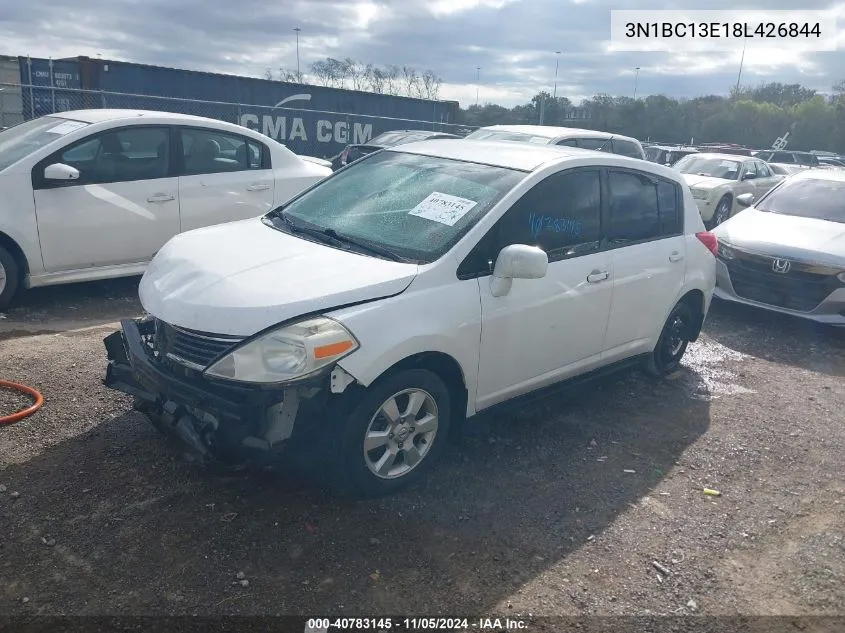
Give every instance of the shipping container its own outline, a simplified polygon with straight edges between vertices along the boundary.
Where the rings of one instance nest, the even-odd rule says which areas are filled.
[[[22,95],[20,84],[19,63],[17,57],[7,56],[0,56],[0,129],[7,128],[22,122],[24,118]]]
[[[59,60],[19,57],[20,83],[31,87],[23,92],[23,110],[26,119],[35,118],[48,114],[76,109],[83,107],[98,107],[94,105],[84,105],[80,103],[79,91],[81,87],[79,65],[75,60]]]
[[[37,89],[24,90],[24,101],[31,97],[32,105],[23,104],[27,118],[61,110],[84,108],[131,108],[177,112],[231,121],[254,129],[283,143],[296,153],[326,157],[339,153],[347,143],[363,143],[383,132],[398,129],[420,129],[450,131],[457,121],[458,103],[454,101],[437,101],[310,85],[82,57],[54,61],[21,57],[21,83],[30,84],[30,77]],[[76,103],[67,108],[62,87],[82,89],[74,94]],[[63,82],[59,85],[50,83],[50,76]]]

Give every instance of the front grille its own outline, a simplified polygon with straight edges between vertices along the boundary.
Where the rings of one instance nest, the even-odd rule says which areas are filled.
[[[170,325],[160,320],[156,320],[153,341],[153,349],[160,355],[179,363],[192,365],[203,368],[209,365],[212,361],[232,348],[243,339],[239,337],[198,332]]]
[[[734,290],[739,297],[773,306],[804,312],[809,312],[816,308],[827,296],[841,285],[833,274],[826,274],[820,267],[792,261],[790,270],[786,273],[778,273],[773,270],[773,263],[776,258],[742,252],[732,248],[734,258],[730,259],[720,257],[728,270]]]

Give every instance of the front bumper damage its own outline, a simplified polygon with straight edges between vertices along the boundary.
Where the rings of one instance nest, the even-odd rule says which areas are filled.
[[[108,361],[104,385],[135,397],[137,409],[147,414],[160,431],[179,438],[189,450],[189,454],[203,462],[220,462],[236,465],[268,466],[277,462],[297,439],[324,427],[336,413],[337,394],[354,380],[337,366],[330,373],[289,385],[247,385],[204,378],[199,372],[156,356],[150,347],[154,326],[151,320],[121,320],[121,330],[104,338]]]

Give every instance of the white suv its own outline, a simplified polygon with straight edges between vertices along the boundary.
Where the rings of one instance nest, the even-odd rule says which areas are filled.
[[[654,163],[570,148],[460,139],[412,143],[373,154],[340,171],[264,217],[188,232],[173,239],[156,255],[141,282],[140,299],[149,316],[129,321],[105,340],[109,361],[105,384],[134,395],[159,429],[175,432],[204,459],[271,460],[319,447],[321,465],[331,464],[336,481],[366,495],[389,493],[423,475],[444,447],[450,427],[493,406],[589,372],[639,362],[657,376],[676,369],[689,341],[697,338],[714,293],[716,239],[705,231],[694,200],[679,173]]]

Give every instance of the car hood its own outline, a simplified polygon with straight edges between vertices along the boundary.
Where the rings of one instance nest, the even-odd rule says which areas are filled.
[[[813,263],[825,264],[833,266],[845,266],[845,224],[830,221],[784,215],[759,211],[752,207],[744,210],[717,227],[713,231],[719,239],[738,248],[779,257],[793,258]]]
[[[711,189],[716,187],[734,182],[731,180],[707,176],[703,176],[695,174],[681,174],[689,187],[700,189]]]
[[[139,294],[142,306],[150,314],[170,324],[203,332],[242,336],[248,336],[278,323],[301,315],[395,295],[405,290],[414,278],[419,267],[415,264],[394,262],[322,245],[287,234],[265,225],[261,217],[189,231],[173,238],[155,256],[141,280]]]

